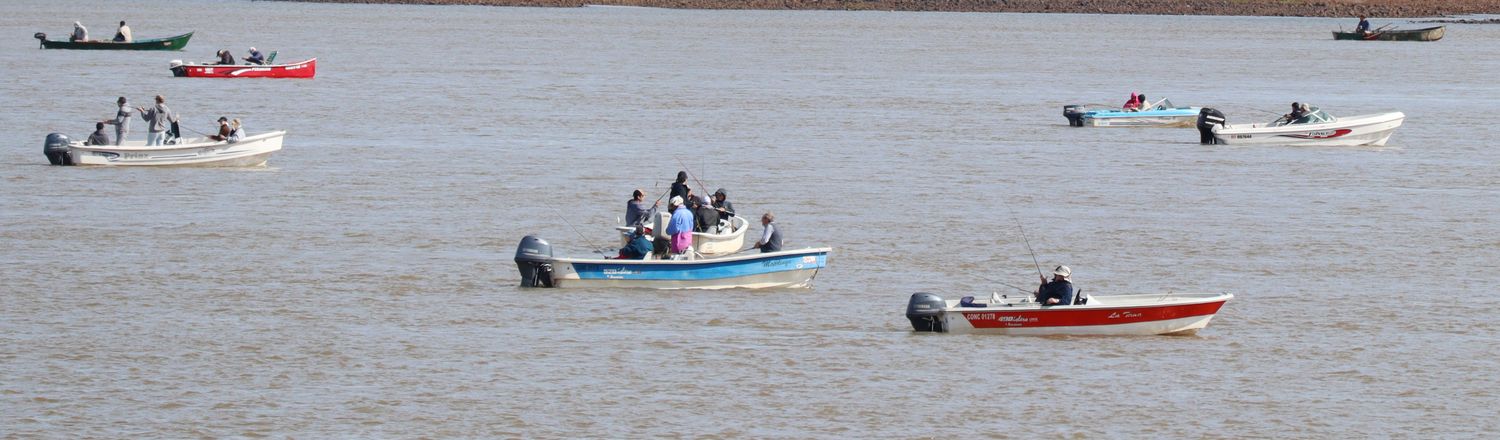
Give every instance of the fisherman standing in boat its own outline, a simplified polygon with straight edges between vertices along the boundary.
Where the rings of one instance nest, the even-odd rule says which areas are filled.
[[[682,197],[685,201],[690,193],[690,188],[686,183],[688,176],[687,171],[679,171],[675,180],[671,187],[671,191],[668,197]]]
[[[149,109],[142,107],[136,107],[148,124],[147,146],[161,146],[165,140],[167,131],[171,124],[176,118],[165,104],[163,95],[156,95],[155,98],[156,105]]]
[[[87,30],[81,23],[75,21],[74,25],[75,25],[74,29],[70,37],[70,41],[74,42],[87,41]]]
[[[776,252],[781,250],[782,246],[782,237],[781,232],[774,222],[776,218],[772,212],[767,212],[762,215],[761,221],[764,231],[762,237],[753,247],[760,249],[762,253]]]
[[[684,201],[683,197],[675,196],[670,200],[669,208],[673,211],[666,232],[671,236],[670,253],[675,254],[682,254],[692,249],[694,218],[693,214]]]
[[[1366,19],[1366,15],[1359,15],[1360,20],[1357,26],[1354,31],[1358,33],[1364,34],[1368,35],[1370,28],[1370,23]]]
[[[115,125],[116,136],[114,146],[121,146],[125,137],[129,130],[129,125],[132,115],[132,108],[128,106],[126,98],[122,96],[118,98],[117,102],[118,106],[117,115],[111,120],[102,121],[108,125]]]
[[[644,201],[645,193],[640,189],[635,189],[631,200],[627,201],[627,209],[625,217],[625,226],[635,226],[650,218],[650,212],[657,206],[659,206],[659,201],[654,204],[650,203]]]
[[[727,200],[727,194],[725,188],[718,188],[713,195],[714,199],[712,205],[720,215],[720,219],[732,222],[735,212],[732,203]]]
[[[1055,268],[1053,280],[1049,281],[1043,276],[1039,275],[1042,283],[1036,293],[1036,301],[1045,305],[1072,305],[1074,301],[1074,289],[1070,280],[1071,270],[1066,266],[1060,265]]]
[[[119,42],[128,43],[133,41],[131,30],[127,25],[125,21],[120,21],[116,34],[113,39],[114,42]]]

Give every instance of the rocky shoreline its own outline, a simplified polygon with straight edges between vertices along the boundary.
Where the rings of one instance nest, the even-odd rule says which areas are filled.
[[[1474,14],[1500,14],[1500,0],[1457,0],[1441,1],[1391,0],[1217,0],[1199,1],[1177,0],[843,0],[272,0],[335,3],[519,6],[542,7],[580,7],[586,5],[604,5],[694,9],[821,10],[889,10],[912,11],[1126,14],[1271,16],[1350,17],[1363,14],[1372,17],[1433,17]]]

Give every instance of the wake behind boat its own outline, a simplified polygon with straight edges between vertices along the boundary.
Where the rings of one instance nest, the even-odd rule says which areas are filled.
[[[1163,99],[1153,104],[1147,104],[1139,110],[1118,108],[1092,109],[1085,109],[1080,105],[1069,105],[1064,107],[1064,115],[1069,121],[1070,127],[1190,127],[1200,111],[1199,107],[1176,107],[1168,99]]]
[[[1179,293],[1096,296],[1087,296],[1081,305],[1042,305],[1028,297],[1016,298],[994,295],[988,300],[969,301],[944,299],[935,294],[918,292],[909,299],[906,315],[916,332],[1022,335],[1150,335],[1191,334],[1207,326],[1218,311],[1234,295],[1226,293]]]
[[[721,257],[677,260],[580,258],[554,257],[549,242],[534,236],[525,236],[519,244],[514,259],[521,274],[523,287],[600,287],[682,289],[772,288],[808,288],[819,271],[826,266],[829,248],[812,248],[763,253],[743,252]]]
[[[1316,107],[1307,107],[1307,113],[1300,115],[1288,115],[1266,124],[1225,124],[1223,114],[1212,108],[1204,108],[1198,125],[1203,143],[1331,146],[1384,146],[1396,129],[1402,125],[1405,115],[1401,112],[1391,112],[1338,118]]]
[[[43,151],[53,165],[146,166],[225,167],[244,167],[265,165],[270,155],[281,149],[285,131],[275,131],[246,137],[236,142],[217,141],[205,138],[194,138],[182,139],[179,143],[147,147],[145,141],[126,141],[121,145],[86,145],[81,141],[73,141],[65,135],[58,133],[49,134]]]

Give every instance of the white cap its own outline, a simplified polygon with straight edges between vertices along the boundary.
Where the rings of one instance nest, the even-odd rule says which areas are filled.
[[[681,196],[674,196],[670,199],[669,203],[676,206],[680,206],[683,204],[683,200]]]
[[[1054,269],[1054,275],[1061,276],[1067,279],[1071,274],[1071,270],[1067,266],[1059,265]]]

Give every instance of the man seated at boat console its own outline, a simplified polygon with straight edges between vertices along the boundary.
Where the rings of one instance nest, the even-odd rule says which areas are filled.
[[[1044,276],[1038,275],[1042,282],[1036,293],[1036,301],[1045,306],[1058,305],[1074,305],[1074,289],[1070,280],[1071,270],[1067,266],[1059,265],[1054,269],[1053,278],[1050,282]]]

